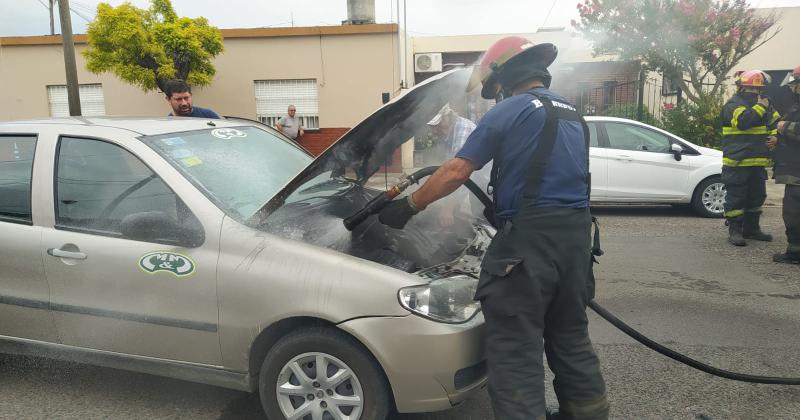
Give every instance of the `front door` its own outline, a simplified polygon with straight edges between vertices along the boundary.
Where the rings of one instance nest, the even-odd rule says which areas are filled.
[[[677,161],[670,149],[671,144],[669,137],[654,130],[626,123],[606,122],[604,124],[609,144],[607,152],[608,170],[608,198],[612,201],[678,201],[687,196],[688,175],[691,169],[690,163],[686,160]]]
[[[41,253],[41,227],[34,225],[31,198],[34,156],[37,140],[35,135],[0,135],[0,336],[51,342],[57,341],[57,335],[49,308],[49,293]]]
[[[114,143],[95,139],[60,137],[56,154],[54,193],[56,199],[54,226],[44,232],[45,269],[51,290],[52,310],[64,344],[98,350],[207,364],[220,364],[216,283],[217,240],[206,239],[202,245],[187,244],[171,233],[159,232],[132,235],[133,221],[165,216],[175,221],[202,227],[196,217],[158,175],[133,154]]]

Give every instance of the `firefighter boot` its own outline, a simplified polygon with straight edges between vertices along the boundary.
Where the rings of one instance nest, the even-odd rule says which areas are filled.
[[[732,244],[736,246],[745,246],[746,242],[742,234],[743,228],[743,221],[741,217],[727,219],[727,223],[729,228],[729,236],[728,241]]]
[[[773,239],[772,235],[763,232],[760,227],[760,222],[761,212],[748,212],[744,214],[743,237],[746,239],[751,239],[761,241],[771,242]]]
[[[792,264],[800,264],[800,245],[792,245],[790,244],[787,248],[786,252],[781,254],[773,254],[773,262]]]

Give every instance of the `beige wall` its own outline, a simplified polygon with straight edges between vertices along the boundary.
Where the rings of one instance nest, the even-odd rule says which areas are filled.
[[[46,85],[65,85],[63,52],[61,45],[37,45],[35,46],[0,46],[0,120],[10,120],[49,117],[49,112]],[[160,94],[153,92],[146,94],[139,89],[123,83],[111,75],[94,75],[85,70],[83,57],[78,56],[78,79],[81,84],[94,83],[101,83],[103,87],[107,115],[152,115],[156,112],[166,115],[169,111]],[[85,45],[76,45],[77,52],[84,50]]]
[[[774,13],[778,18],[776,26],[780,27],[780,31],[776,36],[747,56],[742,59],[736,69],[787,70],[800,66],[800,49],[797,44],[800,39],[800,7],[786,7],[788,8],[758,9],[757,13],[764,14]]]
[[[293,28],[279,32],[267,30],[223,30],[226,51],[214,60],[217,71],[212,86],[194,89],[195,105],[211,108],[220,114],[256,118],[254,80],[289,79],[316,79],[319,86],[320,127],[351,127],[380,106],[382,92],[396,93],[399,86],[398,42],[396,25],[375,25],[373,33],[361,33],[367,25],[361,25],[350,34],[346,28],[333,27],[339,33],[329,34],[315,28]],[[61,45],[11,45],[31,40],[7,39],[0,38],[0,120],[49,117],[46,86],[50,84],[65,84],[64,65]],[[107,115],[165,115],[171,111],[159,92],[146,93],[108,74],[95,75],[86,71],[83,56],[77,55],[79,83],[102,83]],[[76,48],[79,54],[87,46],[79,43]]]

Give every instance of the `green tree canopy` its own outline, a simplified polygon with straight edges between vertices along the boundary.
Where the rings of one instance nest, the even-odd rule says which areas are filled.
[[[126,2],[115,8],[105,2],[98,5],[96,19],[89,24],[87,33],[89,48],[83,52],[88,70],[94,73],[111,72],[121,79],[147,91],[157,88],[163,90],[165,82],[176,77],[185,80],[191,85],[202,86],[210,84],[215,72],[211,59],[223,51],[222,37],[219,29],[210,25],[204,17],[193,19],[177,16],[169,0],[151,0],[150,9],[140,9]]]
[[[581,20],[572,24],[593,42],[593,50],[596,55],[611,54],[623,59],[640,61],[646,69],[657,71],[677,81],[689,100],[696,103],[708,102],[724,93],[723,85],[728,75],[737,65],[741,59],[773,37],[780,30],[774,27],[776,20],[775,15],[755,13],[745,0],[588,0],[577,5]]]

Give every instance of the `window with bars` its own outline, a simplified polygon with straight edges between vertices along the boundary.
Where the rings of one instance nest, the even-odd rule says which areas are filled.
[[[84,116],[105,116],[105,111],[104,96],[101,84],[84,84],[79,86],[79,95],[81,107],[81,114]],[[65,117],[69,116],[69,111],[67,91],[66,85],[48,85],[47,91],[50,114],[51,117]]]
[[[270,126],[274,126],[280,118],[287,114],[288,105],[294,105],[296,109],[296,117],[300,117],[303,128],[307,130],[319,129],[319,115],[318,92],[317,84],[315,79],[295,79],[291,80],[255,80],[256,113],[259,121]]]

